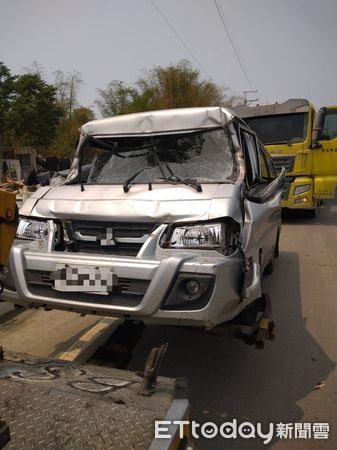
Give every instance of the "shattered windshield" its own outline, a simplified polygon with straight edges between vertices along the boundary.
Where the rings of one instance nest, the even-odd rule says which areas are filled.
[[[250,128],[254,130],[264,145],[273,144],[292,143],[296,143],[305,141],[307,135],[308,121],[308,113],[295,113],[293,114],[287,114],[253,117],[244,119]]]
[[[79,165],[82,170],[82,180],[85,171],[85,184],[122,184],[131,178],[136,183],[165,182],[173,176],[179,179],[192,179],[201,182],[218,182],[233,181],[236,173],[233,152],[230,139],[223,128],[208,131],[179,134],[148,136],[97,138],[88,137],[79,152]]]

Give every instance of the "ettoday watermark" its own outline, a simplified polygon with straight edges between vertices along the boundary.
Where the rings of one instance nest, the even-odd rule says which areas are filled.
[[[254,424],[250,422],[246,422],[238,423],[237,418],[231,421],[225,422],[220,425],[218,425],[213,422],[206,422],[202,424],[195,421],[188,421],[184,420],[172,421],[165,420],[155,422],[155,439],[167,439],[172,438],[172,425],[178,430],[179,436],[182,439],[184,435],[184,427],[189,426],[191,434],[194,439],[204,438],[211,439],[220,436],[225,439],[236,439],[240,438],[247,439],[253,439],[260,438],[265,445],[270,443],[273,438],[286,439],[329,439],[329,423],[270,423],[264,426],[260,423]]]

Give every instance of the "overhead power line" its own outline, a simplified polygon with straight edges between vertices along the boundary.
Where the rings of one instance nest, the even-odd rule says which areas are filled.
[[[222,23],[225,29],[225,30],[230,42],[238,61],[244,75],[250,87],[253,91],[257,91],[257,90],[250,78],[249,75],[239,51],[238,47],[235,41],[234,36],[229,26],[228,22],[224,13],[221,7],[222,6],[218,4],[217,0],[214,0],[214,2]]]
[[[187,45],[182,38],[177,32],[173,26],[169,21],[162,11],[159,8],[154,1],[155,0],[150,0],[150,1],[154,7],[164,20],[175,35],[188,52],[193,59],[202,71],[203,71],[207,78],[211,78],[205,69],[200,62],[193,53],[192,51]]]

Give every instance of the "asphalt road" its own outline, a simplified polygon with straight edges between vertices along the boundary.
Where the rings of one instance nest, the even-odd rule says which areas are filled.
[[[273,304],[273,316],[277,326],[277,337],[275,342],[268,342],[263,352],[232,338],[216,337],[171,327],[153,327],[146,329],[135,351],[135,355],[128,368],[139,371],[150,348],[168,342],[169,346],[160,371],[161,375],[173,377],[187,377],[189,396],[191,405],[190,418],[200,423],[213,422],[218,425],[237,418],[239,424],[245,421],[263,424],[263,431],[269,429],[269,423],[317,423],[328,422],[330,426],[329,440],[309,439],[273,439],[270,444],[265,445],[260,438],[233,440],[220,437],[211,439],[194,439],[194,447],[201,450],[212,449],[260,449],[265,448],[306,450],[337,449],[337,371],[336,367],[337,339],[337,202],[326,202],[315,220],[295,215],[284,217],[280,247],[280,255],[273,274],[264,278],[263,285],[265,291],[270,293]],[[323,387],[315,389],[318,384]]]

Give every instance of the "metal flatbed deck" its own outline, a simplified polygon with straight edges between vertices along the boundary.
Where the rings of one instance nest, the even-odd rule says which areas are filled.
[[[171,406],[174,397],[175,380],[158,376],[155,393],[148,397],[138,395],[143,377],[132,372],[111,368],[88,365],[82,365],[66,361],[33,359],[27,355],[5,352],[4,359],[0,360],[0,418],[5,420],[10,429],[11,441],[5,446],[5,450],[14,449],[36,450],[43,449],[129,449],[148,449],[154,439],[154,420],[164,420]]]

